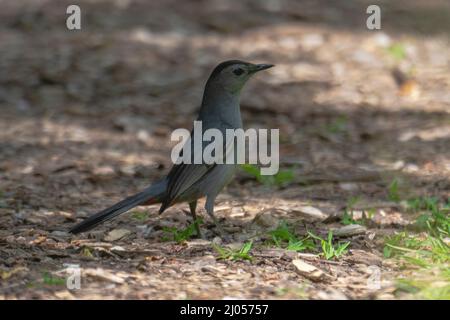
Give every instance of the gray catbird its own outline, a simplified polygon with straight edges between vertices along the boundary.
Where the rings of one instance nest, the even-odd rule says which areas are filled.
[[[189,164],[183,163],[174,165],[166,177],[148,187],[141,192],[131,196],[98,213],[94,214],[70,229],[70,233],[79,233],[90,229],[103,222],[113,218],[139,205],[149,205],[161,202],[160,213],[174,204],[180,202],[189,202],[191,216],[196,222],[196,207],[198,199],[206,196],[206,203],[205,208],[208,214],[214,221],[217,227],[221,230],[214,215],[214,202],[217,195],[231,179],[237,168],[236,164]],[[237,60],[229,60],[221,63],[214,69],[206,83],[198,121],[202,121],[203,130],[214,128],[219,129],[225,137],[225,130],[242,128],[242,123],[240,109],[240,92],[247,80],[256,72],[270,68],[272,64],[254,64]],[[197,223],[195,223],[197,233],[200,237],[200,231]]]

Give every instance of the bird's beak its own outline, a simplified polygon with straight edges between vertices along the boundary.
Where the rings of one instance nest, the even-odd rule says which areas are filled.
[[[273,64],[257,64],[252,67],[252,72],[257,72],[268,69],[274,66]]]

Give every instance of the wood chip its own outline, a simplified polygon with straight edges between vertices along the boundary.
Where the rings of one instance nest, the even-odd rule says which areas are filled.
[[[319,209],[314,207],[308,206],[300,206],[292,208],[292,211],[298,213],[304,217],[308,220],[319,221],[323,221],[328,218],[328,215],[323,212]]]
[[[311,280],[316,282],[318,281],[322,281],[328,278],[329,279],[334,278],[323,271],[312,265],[307,263],[302,260],[298,259],[296,259],[292,261],[292,262],[296,269],[296,272],[302,276],[303,276]]]
[[[126,229],[115,229],[111,231],[110,231],[104,239],[104,241],[112,242],[123,238],[131,233],[131,231]]]
[[[118,284],[122,284],[126,281],[123,278],[116,275],[110,272],[100,268],[96,268],[98,269],[87,269],[83,270],[83,274],[86,275],[113,282]]]
[[[352,225],[347,225],[340,228],[336,229],[333,230],[333,235],[342,237],[345,236],[352,236],[360,234],[365,234],[366,230],[367,232],[367,227],[357,224],[350,224]]]

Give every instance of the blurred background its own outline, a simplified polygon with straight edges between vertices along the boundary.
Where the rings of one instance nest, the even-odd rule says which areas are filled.
[[[191,128],[200,104],[204,84],[214,66],[223,60],[238,59],[259,63],[271,63],[277,66],[251,80],[244,90],[241,104],[245,128],[279,128],[281,143],[280,157],[282,172],[277,178],[266,180],[253,174],[251,169],[243,170],[219,199],[218,215],[227,218],[236,240],[241,242],[245,223],[258,223],[261,212],[271,213],[261,223],[270,225],[293,212],[290,208],[308,204],[334,221],[339,220],[350,199],[359,199],[375,210],[374,229],[398,230],[409,221],[395,202],[426,195],[445,201],[450,195],[450,3],[444,0],[367,1],[363,0],[341,1],[248,0],[238,1],[210,0],[162,1],[156,0],[76,1],[81,9],[81,30],[68,31],[66,27],[66,8],[74,1],[48,0],[0,0],[0,236],[8,245],[3,250],[3,268],[8,271],[18,263],[40,275],[43,263],[53,270],[62,260],[40,257],[39,264],[18,248],[37,239],[42,250],[55,250],[63,240],[46,241],[53,231],[69,227],[78,219],[141,189],[167,172],[170,165],[170,132],[179,127]],[[183,226],[187,222],[180,217],[182,206],[170,209],[165,217],[158,217],[155,207],[149,211],[148,227],[158,231],[129,241],[159,244],[160,225]],[[368,30],[366,9],[371,3],[381,6],[381,30]],[[244,297],[274,297],[270,290],[251,293],[234,283]],[[124,217],[99,229],[105,231],[118,224],[134,230],[135,223]],[[346,288],[343,297],[368,296],[366,291]],[[187,297],[201,297],[203,290],[187,289],[181,285]],[[163,297],[149,289],[142,297]],[[32,294],[3,289],[13,296]],[[214,288],[212,296],[222,298],[220,289]],[[374,243],[369,251],[379,253],[381,249]],[[325,292],[329,292],[318,286],[312,292]],[[33,279],[32,272],[20,277]]]

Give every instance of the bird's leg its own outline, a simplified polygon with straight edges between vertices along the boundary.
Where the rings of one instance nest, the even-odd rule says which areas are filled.
[[[211,202],[209,197],[206,202],[205,208],[208,214],[212,219],[219,233],[222,237],[225,237],[226,235],[222,227],[217,219],[214,214],[214,198]]]
[[[190,211],[190,213],[193,219],[196,232],[198,237],[203,238],[202,234],[200,230],[199,224],[197,219],[196,212],[197,200],[196,200],[189,203]]]

